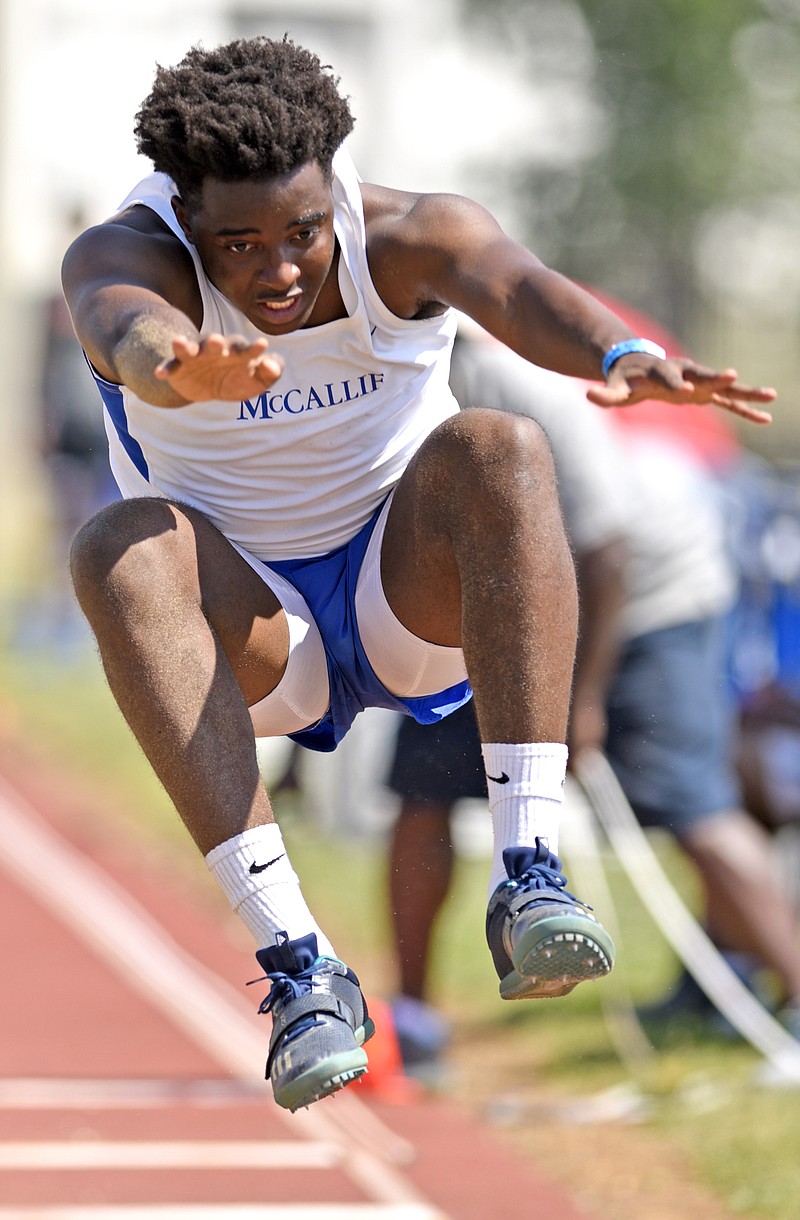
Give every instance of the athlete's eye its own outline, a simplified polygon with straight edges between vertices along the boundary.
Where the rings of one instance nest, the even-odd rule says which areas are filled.
[[[227,244],[225,248],[229,251],[235,254],[242,254],[247,253],[254,249],[254,244],[246,241],[235,241]]]

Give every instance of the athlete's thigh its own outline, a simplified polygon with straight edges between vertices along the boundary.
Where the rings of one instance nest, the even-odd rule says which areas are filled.
[[[174,509],[184,517],[191,531],[189,544],[195,547],[197,580],[201,607],[231,666],[244,698],[249,705],[261,699],[275,688],[285,671],[289,648],[289,632],[285,613],[278,598],[269,585],[266,570],[261,573],[259,560],[249,561],[201,512],[185,506],[175,505]]]
[[[472,408],[448,418],[428,436],[397,484],[385,532],[381,561],[381,574],[385,596],[394,614],[409,631],[427,641],[451,647],[461,647],[462,593],[460,575],[469,560],[479,556],[486,580],[490,580],[512,520],[516,534],[529,503],[529,484],[548,482],[555,513],[561,526],[551,453],[542,429],[531,419],[501,410]],[[475,577],[475,563],[469,563]]]
[[[450,471],[444,442],[451,420],[447,420],[428,437],[412,460],[395,488],[383,538],[380,570],[384,593],[392,611],[405,628],[421,639],[451,647],[461,647],[460,581],[449,528],[446,523],[449,515]]]

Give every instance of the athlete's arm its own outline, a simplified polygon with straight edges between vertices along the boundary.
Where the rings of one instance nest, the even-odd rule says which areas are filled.
[[[256,396],[277,379],[283,366],[275,356],[266,355],[267,339],[249,343],[239,336],[209,335],[201,339],[202,304],[192,261],[183,245],[141,207],[116,220],[85,231],[68,249],[62,268],[63,287],[78,338],[98,374],[112,382],[125,385],[145,401],[161,407],[181,407],[189,402],[221,399],[233,401]]]
[[[375,284],[389,308],[405,317],[422,316],[448,304],[466,313],[497,338],[531,362],[585,380],[606,382],[589,390],[588,397],[600,406],[620,406],[652,398],[682,403],[712,402],[757,423],[770,422],[770,414],[748,404],[773,401],[774,390],[738,385],[736,370],[715,371],[687,359],[665,359],[639,352],[621,356],[604,380],[601,370],[602,359],[613,345],[635,336],[623,322],[579,286],[542,264],[531,252],[509,238],[487,211],[473,201],[454,195],[408,195],[367,186],[364,190],[370,264]]]

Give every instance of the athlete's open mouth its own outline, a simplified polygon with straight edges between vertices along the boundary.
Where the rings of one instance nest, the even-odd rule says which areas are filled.
[[[282,323],[293,320],[301,311],[304,295],[301,291],[288,297],[261,299],[256,302],[258,310],[272,323]]]

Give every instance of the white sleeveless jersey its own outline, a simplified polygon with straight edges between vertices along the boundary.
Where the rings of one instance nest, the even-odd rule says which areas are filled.
[[[105,404],[112,470],[123,496],[163,495],[198,507],[230,539],[263,560],[301,558],[325,553],[347,542],[359,531],[398,479],[427,434],[459,409],[447,383],[456,319],[452,310],[428,320],[410,321],[396,318],[380,300],[367,268],[365,224],[358,177],[348,154],[340,149],[334,162],[334,229],[340,248],[339,285],[348,316],[320,326],[296,331],[272,340],[286,367],[278,382],[255,400],[238,403],[211,401],[166,410],[144,402],[126,388],[96,378]],[[194,248],[186,241],[170,205],[176,186],[163,174],[153,174],[141,182],[120,206],[121,211],[137,202],[151,208],[187,247],[193,258],[204,307],[201,333],[239,334],[251,340],[264,335],[208,281]]]

